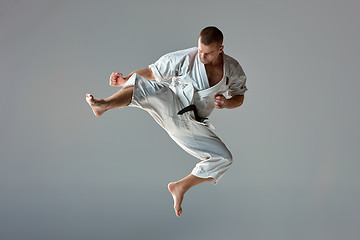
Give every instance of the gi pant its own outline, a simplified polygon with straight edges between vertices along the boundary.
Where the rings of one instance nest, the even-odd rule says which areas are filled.
[[[123,87],[134,86],[133,96],[131,102],[128,106],[133,107],[137,107],[146,110],[180,147],[193,156],[201,160],[194,168],[190,174],[202,178],[206,178],[211,177],[210,183],[216,184],[228,168],[232,162],[232,155],[223,142],[203,123],[195,120],[192,112],[187,112],[182,115],[176,113],[185,107],[174,92],[167,83],[161,83],[154,81],[150,81],[135,73],[131,77]]]

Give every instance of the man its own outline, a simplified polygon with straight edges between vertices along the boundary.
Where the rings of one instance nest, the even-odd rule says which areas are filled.
[[[169,183],[168,188],[174,200],[174,209],[177,216],[181,216],[182,210],[181,205],[185,192],[195,185],[206,181],[216,184],[232,163],[232,155],[221,140],[210,130],[213,126],[206,120],[214,108],[220,109],[227,108],[231,109],[241,106],[244,100],[244,93],[246,89],[246,77],[239,63],[234,59],[223,53],[223,34],[217,27],[206,27],[200,33],[197,47],[187,49],[167,54],[163,56],[153,64],[146,68],[135,71],[125,77],[120,73],[113,72],[110,77],[110,85],[123,87],[120,91],[105,99],[96,99],[90,94],[86,94],[86,99],[96,116],[102,115],[105,111],[115,108],[127,106],[136,107],[146,110],[180,147],[192,155],[201,160],[188,176],[176,182]],[[228,92],[228,99],[222,94]]]

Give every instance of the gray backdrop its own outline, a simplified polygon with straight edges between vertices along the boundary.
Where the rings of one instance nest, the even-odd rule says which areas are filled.
[[[212,0],[152,1],[49,1],[1,0],[0,5],[0,206],[0,236],[1,240],[126,239],[231,239],[317,240],[360,239],[359,132],[360,113],[357,96],[360,87],[358,73],[360,60],[359,1],[312,0],[296,1],[283,0],[271,1],[216,1]],[[223,31],[225,52],[239,61],[248,77],[244,106],[233,110],[215,110],[211,118],[217,133],[234,155],[233,165],[216,186],[206,183],[196,186],[185,194],[182,217],[176,217],[173,210],[173,201],[166,187],[170,181],[179,180],[190,172],[198,161],[179,148],[145,111],[133,108],[118,109],[106,113],[100,118],[95,117],[85,100],[86,92],[100,98],[107,97],[119,90],[108,85],[110,73],[117,71],[126,74],[152,63],[165,53],[196,46],[200,30],[209,25],[216,25]]]

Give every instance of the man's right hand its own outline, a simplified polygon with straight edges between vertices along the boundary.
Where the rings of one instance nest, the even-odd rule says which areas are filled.
[[[126,82],[126,81],[123,76],[122,73],[114,72],[113,72],[110,77],[110,83],[108,83],[112,86],[114,86],[118,87],[123,86]]]

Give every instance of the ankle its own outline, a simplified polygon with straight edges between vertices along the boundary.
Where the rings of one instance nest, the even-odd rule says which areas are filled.
[[[113,102],[111,99],[105,98],[106,99],[102,99],[98,102],[101,103],[101,107],[105,110],[109,110],[111,105],[112,105],[112,101]]]
[[[184,193],[188,191],[191,187],[187,184],[186,183],[186,182],[180,180],[180,181],[175,182],[176,184],[176,186],[180,192]]]

